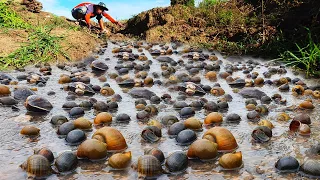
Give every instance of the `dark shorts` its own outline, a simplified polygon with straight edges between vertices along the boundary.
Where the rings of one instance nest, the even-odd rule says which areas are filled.
[[[75,8],[77,9],[72,9],[71,13],[73,17],[74,18],[78,20],[80,19],[84,19],[84,18],[86,14],[87,8],[83,6],[84,7]]]

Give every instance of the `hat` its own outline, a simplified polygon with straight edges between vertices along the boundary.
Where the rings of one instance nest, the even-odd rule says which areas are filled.
[[[99,6],[104,10],[108,11],[108,9],[105,4],[106,3],[100,2],[97,4]]]

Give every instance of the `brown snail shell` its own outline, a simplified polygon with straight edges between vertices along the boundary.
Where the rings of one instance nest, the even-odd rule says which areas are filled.
[[[207,139],[208,140],[214,142],[218,144],[218,151],[225,151],[230,152],[234,150],[238,147],[238,145],[233,135],[228,129],[221,127],[214,127],[210,129],[203,135],[203,139]]]
[[[151,155],[144,155],[138,158],[137,166],[137,170],[140,175],[148,177],[158,176],[158,175],[162,174],[162,168],[160,163],[158,159],[155,157]]]
[[[311,119],[309,115],[304,113],[300,114],[299,114],[294,117],[293,120],[299,121],[304,124],[311,124]]]
[[[144,84],[147,85],[153,85],[153,78],[149,77],[146,77],[144,80]]]
[[[225,79],[229,76],[231,75],[227,72],[221,72],[220,74],[219,72],[219,77]]]
[[[131,151],[127,152],[121,153],[117,153],[111,156],[108,161],[109,166],[113,167],[111,168],[120,169],[124,169],[130,166],[132,157],[131,155]]]
[[[0,96],[2,96],[11,94],[11,92],[9,88],[10,87],[8,87],[4,85],[1,85],[0,83]]]
[[[58,82],[59,84],[63,84],[70,83],[72,81],[70,77],[71,76],[65,75],[61,75],[59,81]]]
[[[225,94],[225,91],[220,87],[213,87],[210,91],[211,94],[215,96],[221,96]]]
[[[247,110],[252,111],[256,109],[256,106],[253,104],[248,104],[246,107]]]
[[[257,124],[260,126],[265,126],[271,129],[275,128],[274,127],[272,123],[268,120],[262,120]]]
[[[154,120],[150,120],[147,124],[149,126],[155,126],[159,128],[160,130],[162,128],[162,124],[158,121],[153,119]]]
[[[263,105],[260,105],[256,106],[256,111],[261,114],[264,115],[268,114],[269,112],[268,108],[266,107],[268,106],[261,104]]]
[[[223,117],[222,114],[215,112],[211,112],[213,113],[208,114],[205,119],[204,122],[205,125],[209,125],[217,123],[221,123],[223,121]]]
[[[160,162],[161,163],[163,163],[165,159],[163,152],[159,149],[157,148],[146,148],[144,151],[144,155],[152,155],[156,157]]]
[[[54,160],[54,156],[51,150],[47,148],[43,148],[35,150],[34,149],[34,154],[42,155],[43,156],[48,159],[48,160],[51,164]]]
[[[289,126],[290,131],[294,132],[298,132],[300,135],[309,136],[311,134],[311,130],[309,125],[301,123],[301,122],[296,120],[292,120]]]
[[[37,128],[33,126],[28,125],[28,126],[23,127],[21,131],[20,130],[20,134],[30,136],[38,136],[40,133],[40,129]]]
[[[75,128],[84,130],[91,129],[92,127],[92,123],[90,121],[83,117],[81,117],[77,119],[73,122],[75,127]]]
[[[202,129],[202,125],[201,121],[200,121],[194,117],[190,117],[192,118],[188,118],[185,122],[184,120],[184,124],[187,129],[196,130],[200,130]]]
[[[316,90],[315,91],[314,90],[312,94],[313,96],[313,97],[318,99],[319,97],[320,99],[320,91]]]
[[[144,110],[146,106],[143,104],[137,104],[136,107],[137,110]]]
[[[51,168],[50,163],[47,158],[41,155],[33,155],[29,157],[25,163],[20,166],[23,169],[27,171],[27,173],[31,175],[37,177],[35,178],[44,177],[49,175],[52,173],[52,169]]]
[[[97,116],[96,116],[94,120],[94,124],[98,125],[103,124],[110,124],[112,121],[112,115],[110,113],[104,112],[99,113]]]
[[[299,106],[300,108],[305,109],[314,109],[315,108],[313,104],[312,103],[312,102],[305,100],[307,101],[302,102]]]
[[[108,87],[102,87],[100,91],[101,94],[107,96],[111,96],[115,94],[114,90],[112,88]]]
[[[126,149],[127,148],[127,144],[123,136],[117,129],[110,127],[103,127],[95,132],[92,137],[94,139],[96,139],[102,142],[107,144],[108,151],[122,151]]]
[[[105,158],[107,155],[107,144],[104,143],[95,139],[90,139],[81,143],[77,151],[77,156],[80,158],[86,158],[92,160],[97,160]]]
[[[310,89],[306,89],[304,92],[304,95],[308,95],[306,96],[311,95],[313,94],[313,91]]]
[[[201,139],[192,143],[189,148],[187,152],[187,156],[190,158],[198,158],[203,160],[208,159],[213,159],[217,157],[218,151],[218,146],[217,144],[206,139]]]
[[[280,121],[287,121],[292,118],[287,114],[283,112],[284,113],[280,113],[277,117],[277,120]]]
[[[303,95],[305,90],[303,86],[299,85],[297,85],[292,88],[292,92],[297,93],[299,95]]]
[[[213,81],[217,79],[217,75],[216,72],[212,71],[210,71],[206,73],[205,78],[211,81]]]
[[[264,83],[264,79],[261,77],[259,77],[255,79],[254,82],[255,85],[262,85]]]
[[[242,155],[241,150],[240,152],[232,153],[228,153],[223,155],[219,160],[219,162],[220,166],[224,168],[225,169],[233,169],[240,168],[242,165],[243,164],[242,159]]]

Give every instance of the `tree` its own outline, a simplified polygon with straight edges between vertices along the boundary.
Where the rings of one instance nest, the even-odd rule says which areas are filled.
[[[171,0],[171,6],[177,5],[177,4],[189,6],[195,6],[195,4],[194,0]]]

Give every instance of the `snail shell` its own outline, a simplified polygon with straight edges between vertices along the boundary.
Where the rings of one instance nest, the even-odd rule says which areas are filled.
[[[197,135],[196,134],[193,130],[187,129],[185,129],[178,133],[177,137],[176,135],[176,140],[178,144],[179,145],[180,145],[184,146],[189,145],[197,139]]]
[[[211,94],[215,96],[221,96],[225,94],[225,91],[220,87],[213,87],[210,91]]]
[[[185,122],[184,120],[184,124],[187,129],[196,130],[200,130],[202,129],[202,125],[201,121],[200,121],[194,117],[190,117],[192,118],[188,118]]]
[[[242,155],[241,150],[240,152],[232,153],[228,153],[223,155],[219,160],[219,162],[220,166],[221,166],[226,169],[233,169],[240,168],[242,165],[243,164],[242,159]]]
[[[272,123],[268,120],[262,120],[257,124],[260,126],[265,126],[271,129],[275,128],[274,127]]]
[[[29,157],[25,163],[21,165],[21,168],[25,169],[28,173],[38,178],[40,177],[44,177],[50,175],[52,172],[52,168],[51,170],[50,164],[48,160],[48,159],[41,155],[33,155]]]
[[[319,99],[320,97],[320,91],[318,90],[316,90],[312,92],[313,97]]]
[[[272,136],[272,131],[269,127],[263,126],[260,126],[256,127],[253,131],[251,135],[255,141],[260,142],[266,142],[270,140]]]
[[[277,117],[277,120],[280,121],[288,121],[290,118],[291,117],[287,114],[283,112],[284,113],[280,113]]]
[[[297,93],[299,95],[303,95],[305,90],[303,86],[299,85],[297,85],[292,88],[292,92]]]
[[[112,121],[112,115],[110,113],[104,112],[99,113],[97,116],[96,116],[94,120],[94,124],[98,125],[103,124],[110,124]]]
[[[299,168],[299,163],[295,158],[290,156],[285,156],[287,157],[283,157],[278,160],[275,165],[276,169],[280,171],[281,172],[296,172]]]
[[[80,129],[87,130],[92,128],[92,123],[90,121],[83,117],[81,117],[77,119],[73,122],[75,127],[75,128]]]
[[[109,166],[113,167],[111,168],[120,169],[124,169],[130,166],[132,156],[131,155],[131,151],[127,152],[121,153],[117,153],[111,156],[108,161]]]
[[[28,126],[23,127],[21,131],[20,130],[20,134],[30,136],[38,136],[40,133],[40,129],[37,128],[33,126],[28,125]]]
[[[146,141],[151,143],[155,143],[155,142],[159,141],[162,136],[161,129],[157,128],[159,127],[153,126],[149,126],[145,128],[144,129],[141,134],[141,137]]]
[[[313,109],[316,107],[312,104],[313,103],[309,101],[306,101],[302,102],[299,106],[300,108],[305,109]]]
[[[96,139],[102,142],[107,144],[108,150],[109,151],[122,151],[126,149],[127,148],[127,144],[123,136],[117,129],[110,127],[103,127],[95,132],[92,137],[94,139]]]
[[[302,175],[312,178],[319,178],[320,176],[320,164],[319,160],[309,159],[301,165],[299,171],[302,172]]]
[[[47,148],[40,148],[42,149],[35,150],[34,153],[35,154],[41,155],[48,159],[48,160],[51,164],[54,160],[54,156],[51,150]]]
[[[95,139],[90,139],[81,143],[77,151],[77,156],[80,158],[86,158],[92,160],[97,160],[105,158],[107,155],[107,145],[104,143]]]
[[[214,127],[210,129],[204,134],[203,139],[206,139],[213,142],[217,143],[218,147],[218,151],[223,152],[231,152],[238,148],[238,145],[233,135],[228,129],[221,127]]]
[[[188,158],[184,152],[178,151],[177,151],[168,156],[168,157],[165,162],[165,166],[168,170],[169,172],[173,173],[177,173],[182,172],[186,170],[188,166]]]
[[[205,125],[209,125],[217,123],[221,123],[223,121],[223,117],[222,114],[215,112],[211,112],[213,113],[208,114],[205,119],[204,122]]]
[[[211,81],[216,80],[217,76],[216,72],[212,71],[210,71],[206,73],[205,78],[206,78]]]
[[[0,96],[10,95],[11,93],[10,88],[4,85],[0,85]]]
[[[149,177],[157,176],[161,174],[162,174],[162,170],[161,165],[158,159],[155,157],[151,155],[144,155],[138,158],[137,166],[137,170],[139,174],[144,176]]]
[[[149,126],[155,126],[159,128],[160,130],[162,128],[162,124],[158,121],[153,119],[154,120],[150,120],[147,124]]]
[[[163,163],[165,159],[163,152],[159,149],[157,148],[146,148],[144,151],[144,155],[152,155],[156,157],[159,161],[161,163]]]
[[[217,144],[206,139],[201,139],[196,141],[191,144],[188,150],[187,155],[190,158],[198,158],[203,160],[206,159],[213,159],[217,157],[218,151],[218,146]]]
[[[108,87],[102,87],[100,91],[101,94],[107,96],[111,96],[115,94],[114,90],[112,88]]]
[[[59,172],[66,172],[74,170],[77,166],[78,162],[77,156],[72,152],[68,151],[63,153],[58,156],[55,162],[55,166],[56,166]]]
[[[181,122],[177,122],[173,124],[169,127],[168,131],[168,135],[171,136],[176,136],[182,131],[186,129],[185,124]]]

